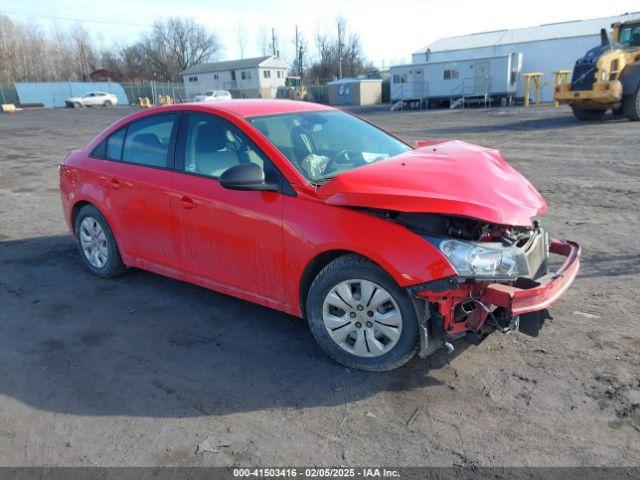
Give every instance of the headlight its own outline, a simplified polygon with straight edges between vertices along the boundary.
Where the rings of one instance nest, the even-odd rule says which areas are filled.
[[[517,277],[519,273],[517,257],[520,253],[514,249],[508,248],[487,248],[476,243],[472,243],[451,239],[444,239],[439,244],[439,248],[450,262],[460,276],[470,277],[499,278],[510,278]]]

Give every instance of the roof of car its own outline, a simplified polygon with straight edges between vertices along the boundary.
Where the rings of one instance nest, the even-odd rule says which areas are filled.
[[[249,117],[263,115],[269,115],[310,111],[320,111],[335,110],[334,108],[324,105],[310,102],[306,102],[278,99],[271,100],[263,99],[234,99],[236,100],[221,101],[210,104],[197,103],[193,105],[201,106],[205,105],[212,110],[217,110],[221,109],[245,117]]]

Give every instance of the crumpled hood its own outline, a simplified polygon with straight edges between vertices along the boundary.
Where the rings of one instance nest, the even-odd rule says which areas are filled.
[[[437,213],[468,217],[496,224],[524,226],[531,226],[531,218],[546,213],[546,203],[530,182],[508,164],[497,151],[461,141],[421,142],[421,147],[389,159],[367,165],[339,174],[316,191],[319,198],[327,204],[371,208],[407,212]]]

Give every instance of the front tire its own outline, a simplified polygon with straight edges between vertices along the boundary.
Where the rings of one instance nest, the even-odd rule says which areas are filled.
[[[573,113],[576,118],[581,121],[593,121],[602,120],[607,110],[595,110],[581,109],[572,107]]]
[[[78,213],[75,220],[75,231],[78,248],[82,259],[89,270],[98,277],[105,278],[111,278],[121,275],[126,271],[126,267],[122,261],[115,239],[107,221],[98,209],[92,205],[85,205]]]
[[[628,119],[632,121],[636,121],[640,120],[640,87],[634,93],[623,98],[623,108],[624,116]]]
[[[323,351],[337,362],[351,368],[370,371],[387,371],[400,367],[409,361],[416,353],[418,337],[418,323],[415,309],[409,295],[379,266],[365,258],[350,254],[335,259],[320,272],[311,285],[307,299],[306,308],[308,321],[312,334]]]

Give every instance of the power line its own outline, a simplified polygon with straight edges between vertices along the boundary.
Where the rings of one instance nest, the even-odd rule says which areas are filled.
[[[38,13],[21,12],[3,9],[0,12],[4,14],[19,15],[30,17],[46,18],[48,19],[68,21],[76,21],[107,24],[127,26],[144,27],[151,27],[153,24],[140,24],[136,23],[122,22],[83,17],[65,16],[57,16]]]
[[[140,27],[149,28],[153,26],[153,24],[149,24],[125,22],[100,19],[96,18],[71,16],[55,15],[49,15],[40,13],[22,12],[13,10],[1,9],[0,12],[2,14],[27,16],[28,17],[44,18],[53,20],[70,21],[104,24],[123,26]],[[212,30],[229,31],[238,31],[239,27],[227,27],[211,26]],[[256,29],[248,29],[252,31]]]

